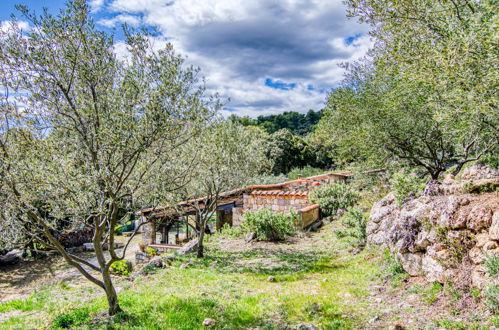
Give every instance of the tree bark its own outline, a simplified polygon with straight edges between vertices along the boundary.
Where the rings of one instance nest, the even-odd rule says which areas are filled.
[[[203,225],[200,232],[198,240],[197,258],[203,258],[204,256],[204,247],[203,242],[205,231],[204,229],[205,225]]]

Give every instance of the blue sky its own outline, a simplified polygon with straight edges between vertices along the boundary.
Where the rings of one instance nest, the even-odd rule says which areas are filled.
[[[187,58],[187,62],[200,67],[206,79],[208,91],[212,93],[219,92],[227,101],[227,112],[255,116],[290,111],[305,112],[309,109],[321,109],[324,105],[328,91],[336,87],[343,77],[343,70],[339,64],[356,60],[363,56],[371,45],[367,32],[367,27],[345,17],[345,7],[340,0],[124,0],[89,0],[97,27],[104,29],[118,28],[124,22],[133,26],[153,26],[160,32],[155,42],[160,46],[167,41],[172,43],[177,51]],[[15,4],[24,4],[40,13],[44,6],[54,13],[64,6],[65,0],[0,0],[0,21],[9,21]],[[120,39],[118,34],[116,50],[120,53]]]

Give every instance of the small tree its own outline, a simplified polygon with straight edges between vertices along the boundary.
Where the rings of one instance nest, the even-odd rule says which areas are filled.
[[[40,17],[30,14],[26,7],[18,7],[25,20],[29,21],[31,28],[27,33],[14,23],[9,31],[0,31],[0,84],[5,90],[0,106],[1,121],[0,138],[0,172],[3,221],[8,221],[16,230],[23,231],[29,224],[30,234],[61,254],[67,263],[74,267],[90,281],[105,290],[109,306],[109,314],[113,315],[121,310],[110,274],[111,264],[123,259],[130,239],[121,254],[115,250],[115,229],[120,220],[118,216],[120,209],[129,209],[143,198],[154,199],[145,188],[154,184],[156,173],[169,173],[169,179],[161,183],[173,190],[183,183],[188,171],[179,169],[175,158],[178,147],[194,136],[212,113],[210,104],[203,97],[203,87],[197,87],[197,70],[183,67],[183,61],[169,45],[156,52],[145,35],[125,31],[127,47],[126,60],[119,60],[113,51],[113,37],[96,29],[90,17],[87,3],[83,0],[76,0],[68,3],[56,18],[46,12]],[[92,227],[94,233],[92,242],[95,250],[96,264],[68,252],[57,238],[60,220],[65,222],[64,228]],[[49,204],[50,213],[46,214],[37,207],[41,201]],[[104,253],[105,246],[109,247],[109,255]]]
[[[185,186],[180,195],[183,199],[192,198],[186,204],[194,209],[196,213],[196,229],[198,233],[198,245],[197,256],[201,258],[204,254],[203,241],[209,219],[216,210],[222,197],[222,193],[231,189],[240,188],[256,175],[264,173],[270,168],[270,164],[265,155],[262,141],[255,136],[251,131],[232,121],[222,121],[215,123],[196,139],[192,141],[189,149],[196,150],[194,154],[195,160],[195,165],[190,173],[192,180]]]

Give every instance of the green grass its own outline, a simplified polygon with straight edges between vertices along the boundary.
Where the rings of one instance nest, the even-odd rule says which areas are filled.
[[[240,329],[260,327],[260,329],[278,329],[291,328],[301,322],[313,324],[323,329],[363,328],[373,311],[367,300],[369,284],[379,276],[381,257],[364,252],[354,256],[337,252],[336,241],[332,241],[325,249],[312,246],[302,251],[291,251],[284,243],[281,249],[263,250],[253,250],[236,253],[223,252],[209,244],[205,259],[198,259],[193,256],[178,257],[169,268],[154,270],[131,283],[124,280],[115,280],[118,289],[120,305],[124,311],[113,318],[106,317],[107,304],[101,290],[84,281],[79,285],[65,283],[49,287],[23,301],[14,301],[0,305],[0,312],[20,312],[0,321],[0,328],[17,328],[24,329],[54,327],[125,329],[201,329],[204,318],[211,318],[217,320],[216,329]],[[268,276],[275,276],[275,281],[269,283]],[[182,264],[188,264],[187,269],[178,268]],[[325,239],[330,239],[335,235],[331,232]]]

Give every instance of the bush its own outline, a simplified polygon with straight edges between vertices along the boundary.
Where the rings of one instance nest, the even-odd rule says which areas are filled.
[[[268,208],[255,211],[247,211],[244,215],[242,226],[246,232],[254,232],[258,240],[275,241],[283,240],[286,235],[290,235],[294,233],[294,225],[297,219],[297,215],[293,211],[290,216],[280,213],[274,213]]]
[[[145,248],[145,252],[149,257],[153,257],[157,255],[158,255],[158,250],[152,247],[147,247]]]
[[[423,180],[418,178],[415,174],[408,174],[402,171],[395,173],[390,181],[393,187],[396,200],[399,205],[402,205],[404,200],[411,195],[417,197],[421,191],[425,188],[425,184]]]
[[[479,162],[479,163],[487,165],[492,168],[495,169],[499,169],[499,156],[496,154],[488,154],[480,159]]]
[[[499,275],[499,256],[491,255],[490,255],[486,257],[484,264],[490,277],[493,278],[497,278]]]
[[[82,309],[77,309],[65,314],[60,315],[55,318],[53,324],[53,328],[69,328],[87,323],[91,320],[88,309],[84,308],[80,308]]]
[[[324,215],[329,216],[335,215],[339,209],[347,209],[355,204],[359,199],[359,193],[353,190],[351,187],[344,183],[332,183],[316,187],[309,193],[309,199],[312,204],[319,204]]]
[[[485,304],[491,311],[493,313],[496,315],[499,314],[499,285],[491,285],[486,288],[484,294],[486,298]]]
[[[335,231],[338,237],[350,237],[354,239],[354,245],[361,247],[365,246],[367,238],[366,229],[368,218],[360,209],[352,207],[348,209],[348,210],[340,219],[341,224],[346,228]]]
[[[132,270],[130,265],[126,259],[122,259],[124,260],[118,260],[114,262],[111,264],[110,269],[111,273],[121,276],[128,276],[131,274]]]

